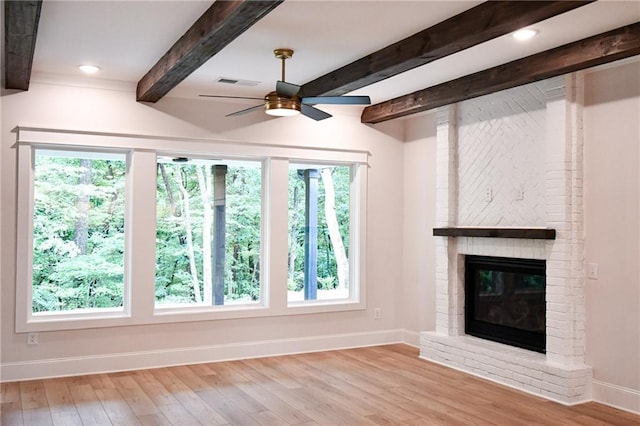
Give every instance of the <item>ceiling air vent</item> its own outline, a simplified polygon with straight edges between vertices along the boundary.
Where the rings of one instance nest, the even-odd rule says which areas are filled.
[[[218,83],[229,84],[243,86],[256,86],[260,84],[260,82],[258,81],[245,80],[225,77],[220,77],[216,79],[217,84]]]

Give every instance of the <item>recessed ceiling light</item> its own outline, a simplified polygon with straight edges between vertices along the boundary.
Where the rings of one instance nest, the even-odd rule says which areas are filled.
[[[78,68],[83,72],[89,74],[93,74],[98,72],[99,70],[100,72],[100,67],[93,65],[79,65]]]
[[[533,29],[527,28],[523,29],[521,29],[514,32],[512,35],[516,40],[523,41],[529,40],[535,36],[537,35],[538,31]]]

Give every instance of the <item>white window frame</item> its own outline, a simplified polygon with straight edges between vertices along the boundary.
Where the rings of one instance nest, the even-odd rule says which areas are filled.
[[[22,127],[17,127],[18,171],[17,273],[16,282],[16,332],[27,332],[226,319],[293,315],[366,309],[366,234],[366,206],[368,159],[370,154],[366,151],[268,145],[243,141],[177,138]],[[249,305],[209,306],[193,306],[175,309],[155,308],[155,243],[156,157],[168,153],[174,156],[257,160],[262,161],[263,184],[261,262],[261,303]],[[31,302],[32,272],[33,152],[37,148],[82,151],[128,152],[125,239],[125,269],[124,308],[118,312],[58,313],[33,315]],[[350,268],[351,286],[349,299],[334,300],[290,305],[287,300],[288,174],[290,162],[298,164],[317,164],[348,165],[352,168],[350,230]]]
[[[17,282],[28,284],[16,286],[16,299],[23,301],[23,306],[17,305],[16,314],[18,323],[36,323],[53,321],[65,323],[77,320],[91,320],[97,318],[107,318],[116,321],[130,316],[131,304],[129,266],[129,259],[128,253],[131,237],[128,224],[131,213],[131,204],[129,198],[130,177],[129,170],[131,156],[129,151],[105,148],[99,149],[92,148],[88,149],[69,147],[58,147],[19,145],[18,150],[19,178],[18,182],[17,255]],[[70,311],[43,312],[33,313],[32,303],[33,299],[33,227],[35,160],[36,150],[51,151],[110,153],[123,154],[126,162],[125,191],[127,195],[125,199],[125,223],[123,279],[123,306],[116,308],[88,309],[78,309]]]
[[[263,309],[268,306],[265,302],[266,286],[266,281],[264,278],[268,273],[268,265],[265,259],[265,255],[266,251],[263,246],[266,240],[265,227],[266,229],[264,218],[267,213],[266,208],[267,201],[266,190],[268,179],[264,158],[247,158],[243,160],[260,163],[261,167],[262,194],[261,213],[261,228],[260,232],[261,236],[260,247],[260,299],[259,303],[223,305],[186,304],[179,306],[175,305],[171,306],[166,306],[154,304],[154,315],[168,317],[193,313],[217,311],[241,311]],[[227,155],[222,156],[210,155],[199,155],[189,154],[187,157],[204,160],[238,161],[242,159],[231,157]],[[156,151],[156,157],[179,157],[185,154],[177,154],[173,151]],[[155,289],[155,275],[154,277],[154,291]],[[154,215],[154,223],[156,219]]]
[[[329,162],[318,162],[298,161],[290,160],[289,163],[301,166],[307,166],[310,168],[318,168],[334,166],[347,166],[350,170],[350,184],[349,188],[350,192],[349,219],[349,239],[350,245],[352,241],[357,242],[362,239],[361,233],[358,225],[363,220],[361,216],[362,204],[362,181],[360,174],[362,173],[363,165],[355,163]],[[296,301],[288,302],[288,307],[294,310],[304,310],[310,307],[316,308],[316,312],[322,312],[324,306],[334,306],[342,304],[347,304],[358,303],[361,297],[360,285],[357,285],[360,281],[361,268],[358,267],[359,263],[358,258],[363,251],[362,247],[352,251],[350,246],[349,252],[349,297],[340,299],[323,299]],[[351,283],[356,283],[356,285],[351,285]]]

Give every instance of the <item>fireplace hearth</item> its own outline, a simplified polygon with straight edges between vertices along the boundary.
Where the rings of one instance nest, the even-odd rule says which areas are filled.
[[[545,303],[546,269],[544,260],[478,256],[465,256],[465,333],[473,336],[543,353],[545,352],[546,307]]]

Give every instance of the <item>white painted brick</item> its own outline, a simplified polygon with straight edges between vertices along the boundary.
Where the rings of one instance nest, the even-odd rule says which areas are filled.
[[[451,354],[451,353],[447,352],[443,352],[439,354],[444,360],[455,365],[459,366],[463,366],[464,364],[465,358],[461,356]]]
[[[465,366],[471,370],[471,371],[475,371],[476,370],[481,369],[481,364],[475,360],[474,360],[470,358],[465,358]]]
[[[570,397],[581,397],[587,394],[588,394],[588,386],[586,385],[582,385],[584,386],[569,387],[567,392],[567,396]]]
[[[553,351],[550,351],[548,348],[546,355],[548,363],[551,365],[561,366],[566,365],[570,365],[574,362],[571,356],[570,356]]]
[[[550,399],[567,403],[568,401],[568,397],[564,395],[558,394],[543,388],[541,388],[539,392],[540,395]]]
[[[566,329],[568,326],[569,321],[565,321],[551,320],[547,319],[546,322],[547,327],[551,328],[562,329]]]
[[[584,363],[585,323],[584,293],[583,190],[581,90],[582,81],[572,74],[456,105],[438,109],[437,118],[436,220],[439,226],[455,225],[496,226],[546,226],[557,230],[557,238],[553,241],[510,240],[479,238],[436,238],[436,334],[421,335],[421,345],[432,348],[420,351],[445,363],[565,402],[585,400],[590,388],[591,368],[572,369]],[[513,256],[547,260],[547,356],[506,348],[493,342],[478,344],[475,340],[457,336],[463,332],[463,289],[460,284],[463,271],[460,253],[497,256]],[[524,182],[526,197],[524,202],[515,202],[507,195]],[[535,151],[524,165],[508,158],[514,154],[526,157],[533,145]],[[485,187],[494,188],[494,200],[488,205],[483,199]],[[532,118],[540,112],[542,126],[531,132]],[[513,166],[494,181],[505,164]],[[522,137],[540,135],[538,143]],[[519,138],[509,137],[510,128],[517,131]],[[528,109],[537,102],[542,106],[534,112]],[[524,181],[520,182],[503,176],[516,176]],[[554,379],[548,383],[543,380],[544,374]]]
[[[527,369],[526,369],[524,373],[526,375],[532,379],[537,380],[542,380],[543,376],[544,376],[544,372],[534,368],[536,367],[531,367]]]
[[[530,392],[534,394],[540,394],[540,388],[538,387],[527,384],[523,384],[522,387],[523,390]]]
[[[520,385],[525,385],[525,384],[529,385],[532,383],[532,379],[530,376],[519,374],[521,373],[513,373],[512,376],[513,380],[517,381]]]
[[[487,365],[484,367],[484,371],[495,377],[496,376],[500,378],[512,378],[513,373],[510,371],[498,368],[491,365]]]
[[[554,312],[560,314],[565,314],[565,315],[569,313],[569,306],[565,304],[557,303],[551,303],[547,302],[546,307],[547,305],[547,312]]]

